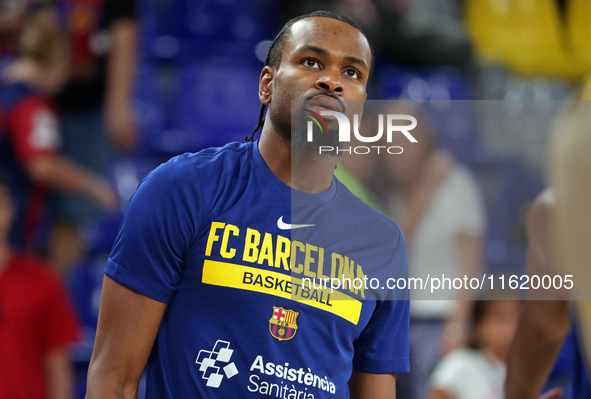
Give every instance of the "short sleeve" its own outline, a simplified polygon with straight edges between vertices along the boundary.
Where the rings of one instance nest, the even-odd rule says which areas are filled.
[[[353,366],[356,370],[369,373],[382,374],[405,372],[410,371],[409,356],[409,292],[406,288],[399,290],[395,289],[388,292],[388,299],[379,301],[368,324],[354,343],[355,351]],[[391,270],[389,274],[392,278],[408,280],[408,266],[406,240],[399,229],[399,237],[390,266]]]
[[[59,124],[57,116],[53,108],[43,99],[35,97],[31,97],[21,101],[15,106],[10,115],[9,130],[19,161],[25,165],[29,164],[35,157],[46,154],[52,154],[56,152],[60,145],[61,138],[59,130]]]
[[[122,285],[160,302],[168,303],[170,299],[178,287],[182,273],[186,251],[193,242],[201,220],[201,195],[195,167],[187,156],[178,156],[154,170],[142,182],[131,200],[105,269],[105,274]]]
[[[42,346],[45,353],[62,348],[77,341],[80,334],[80,326],[73,309],[71,301],[64,286],[58,278],[48,273],[48,278],[43,289],[47,289],[47,294],[41,304],[40,325],[39,329],[42,334]]]

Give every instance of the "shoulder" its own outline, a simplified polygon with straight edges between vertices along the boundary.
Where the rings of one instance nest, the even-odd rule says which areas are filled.
[[[191,182],[198,182],[204,180],[220,183],[214,179],[238,169],[248,156],[248,148],[246,144],[235,143],[231,143],[223,147],[215,148],[208,148],[196,153],[187,153],[173,157],[168,161],[160,165],[146,176],[145,181],[150,181],[151,184],[180,184],[185,185]]]
[[[233,169],[243,163],[249,161],[252,148],[256,143],[243,143],[233,142],[221,147],[208,148],[196,153],[190,154],[185,154],[187,159],[196,169],[200,170],[207,169],[211,172],[217,170],[221,172],[229,168]]]
[[[141,182],[130,203],[138,216],[157,210],[164,213],[171,212],[186,211],[199,219],[205,216],[212,208],[228,191],[232,191],[239,181],[247,181],[239,178],[249,171],[249,144],[232,143],[220,148],[209,148],[197,153],[187,153],[174,157],[159,166],[147,175]]]

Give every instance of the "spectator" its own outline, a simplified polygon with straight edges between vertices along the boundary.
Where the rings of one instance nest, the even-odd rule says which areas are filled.
[[[505,378],[507,354],[516,329],[519,315],[519,302],[515,300],[479,300],[473,302],[472,319],[472,330],[469,348],[456,349],[447,355],[436,368],[431,379],[431,393],[428,399],[503,399],[503,386]]]
[[[57,116],[48,96],[60,89],[67,76],[67,48],[64,37],[57,25],[55,17],[49,10],[40,11],[30,18],[23,30],[20,42],[20,56],[6,71],[5,82],[0,91],[0,106],[3,116],[0,131],[0,167],[8,176],[12,194],[17,205],[17,222],[10,237],[13,245],[30,249],[36,247],[37,235],[41,224],[47,189],[67,191],[88,195],[105,209],[114,209],[117,203],[116,194],[105,180],[82,169],[58,154],[60,138]]]
[[[450,154],[438,148],[426,118],[415,107],[396,105],[384,113],[414,115],[418,121],[418,126],[413,131],[413,135],[419,142],[410,144],[402,134],[393,136],[392,146],[402,146],[404,150],[403,154],[380,157],[384,163],[385,181],[383,185],[387,213],[398,222],[408,241],[409,255],[409,272],[412,277],[426,279],[428,275],[458,278],[480,276],[482,267],[482,237],[485,223],[484,206],[479,187],[467,169],[454,160]],[[421,399],[426,395],[429,372],[441,355],[466,344],[467,338],[466,330],[470,303],[456,290],[448,289],[431,296],[416,291],[411,298],[411,358],[414,366],[409,376],[412,381],[405,381],[406,375],[401,378],[401,390],[407,390],[407,396],[414,396]]]
[[[72,56],[70,64],[71,76],[65,88],[56,98],[56,103],[62,117],[64,138],[63,152],[65,156],[106,179],[110,174],[112,148],[109,143],[109,138],[117,150],[132,151],[136,146],[137,139],[135,122],[132,115],[130,99],[135,69],[137,26],[135,0],[53,0],[69,39]],[[55,219],[50,248],[50,260],[60,268],[65,268],[84,256],[84,246],[79,230],[82,223],[99,220],[103,216],[100,209],[84,196],[73,194],[61,194],[56,197],[52,207]]]
[[[532,206],[527,221],[530,244],[527,257],[529,275],[560,275],[571,272],[577,301],[571,301],[572,295],[568,289],[566,297],[563,292],[545,289],[541,297],[531,294],[531,300],[527,301],[521,315],[516,335],[510,351],[506,393],[508,399],[524,399],[535,398],[543,388],[557,356],[572,324],[575,338],[573,356],[572,397],[578,399],[591,397],[591,379],[588,368],[589,356],[589,346],[585,340],[585,335],[591,335],[589,321],[589,302],[585,296],[587,289],[589,221],[591,216],[588,204],[591,193],[586,182],[591,165],[587,153],[590,145],[588,101],[578,101],[571,105],[555,125],[551,146],[550,171],[554,186],[540,194]],[[582,91],[580,100],[589,99],[589,84]],[[560,389],[549,391],[545,397],[559,397]],[[570,310],[571,303],[575,305],[576,313]],[[551,396],[554,391],[559,393]]]
[[[15,208],[4,179],[0,175],[0,378],[0,399],[68,399],[72,397],[72,374],[67,349],[78,337],[79,328],[63,286],[45,262],[13,251],[8,241],[8,233],[15,214]]]
[[[528,298],[523,304],[516,331],[508,356],[507,363],[508,370],[505,389],[506,399],[533,399],[538,397],[547,381],[560,350],[571,328],[571,320],[570,301],[564,300],[564,295],[549,289],[542,292],[528,291]],[[556,203],[554,190],[548,188],[537,197],[531,206],[527,218],[527,230],[529,242],[527,257],[527,271],[530,276],[556,275],[560,269],[556,262],[555,221]],[[574,399],[589,397],[590,388],[588,378],[580,378],[585,375],[583,363],[580,359],[577,338],[575,337],[576,344],[572,354],[574,375],[573,380],[578,378],[582,381],[574,384]],[[561,389],[549,391],[546,398],[560,397]]]

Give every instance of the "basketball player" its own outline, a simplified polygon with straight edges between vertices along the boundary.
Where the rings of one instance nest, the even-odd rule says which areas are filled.
[[[348,111],[347,100],[365,101],[366,86],[373,60],[368,40],[350,19],[326,12],[317,12],[290,20],[273,41],[259,80],[259,97],[263,105],[256,130],[263,126],[260,140],[179,156],[160,166],[145,179],[134,196],[107,264],[96,340],[88,378],[88,398],[133,398],[137,394],[138,382],[147,363],[147,398],[237,398],[260,397],[287,398],[394,398],[396,373],[409,371],[408,349],[408,291],[376,292],[363,287],[345,286],[332,292],[303,284],[303,277],[319,279],[335,276],[358,279],[382,275],[384,271],[400,279],[408,276],[405,238],[396,224],[352,195],[333,175],[337,159],[336,155],[320,155],[308,148],[299,130],[292,129],[291,116],[302,113],[304,100],[312,109]]]
[[[588,183],[588,174],[591,169],[591,158],[586,154],[591,147],[589,101],[582,100],[576,103],[560,121],[550,145],[553,189],[547,190],[537,198],[528,217],[528,234],[531,242],[528,257],[528,267],[530,274],[542,275],[571,274],[577,299],[583,299],[590,280],[588,262],[590,253],[589,240],[591,236],[591,210],[590,206],[591,189]],[[524,399],[537,397],[544,384],[571,325],[570,300],[550,298],[554,300],[531,300],[525,304],[510,356],[506,388],[507,399]],[[587,348],[587,359],[591,359],[588,349],[591,336],[591,309],[587,300],[574,301],[578,321],[575,326],[575,349],[573,353],[573,399],[585,399],[591,397],[591,385],[583,348]],[[560,398],[559,391],[553,390],[543,398]]]

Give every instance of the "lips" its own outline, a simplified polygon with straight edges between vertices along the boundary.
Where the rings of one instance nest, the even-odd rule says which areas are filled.
[[[315,108],[320,111],[325,110],[332,111],[343,112],[343,107],[339,100],[327,95],[317,95],[307,102],[307,106],[311,108]]]

